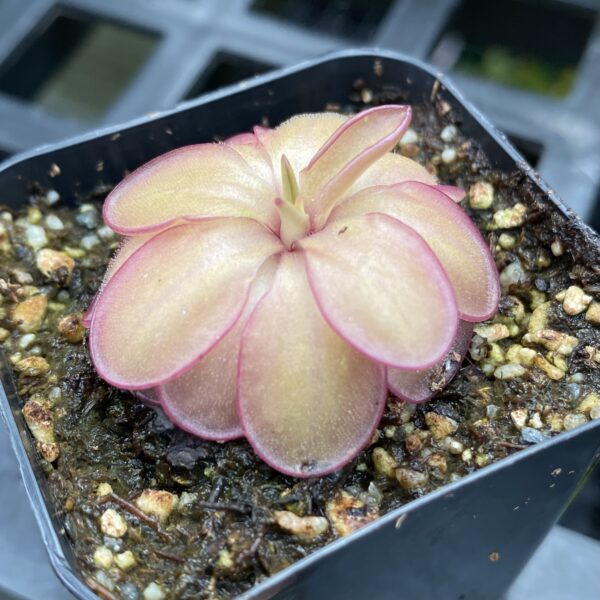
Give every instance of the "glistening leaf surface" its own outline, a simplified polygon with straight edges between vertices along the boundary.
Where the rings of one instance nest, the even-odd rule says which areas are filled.
[[[330,218],[330,226],[352,216],[363,215],[373,212],[384,213],[401,221],[419,233],[426,241],[442,264],[454,288],[461,318],[470,321],[479,321],[487,319],[495,313],[499,301],[500,291],[497,269],[485,240],[466,212],[446,195],[433,187],[415,182],[407,182],[393,186],[377,186],[362,190],[336,207]]]
[[[304,264],[298,253],[287,253],[282,256],[273,287],[258,304],[247,325],[242,338],[239,373],[239,413],[245,434],[259,456],[277,470],[296,477],[319,476],[339,468],[367,445],[381,416],[386,398],[385,378],[382,367],[372,362],[351,347],[327,325],[316,306],[306,279]]]
[[[379,213],[336,220],[320,232],[297,243],[304,251],[309,281],[322,314],[334,330],[359,350],[377,361],[387,365],[411,369],[429,368],[444,356],[451,344],[457,329],[458,319],[454,293],[442,266],[423,239],[413,230],[394,218]]]
[[[181,374],[210,349],[233,327],[243,309],[251,282],[264,260],[282,249],[279,239],[266,228],[253,220],[225,218],[174,227],[159,234],[130,257],[111,279],[96,302],[90,335],[90,349],[94,363],[100,375],[110,383],[128,389],[141,389],[165,382]]]

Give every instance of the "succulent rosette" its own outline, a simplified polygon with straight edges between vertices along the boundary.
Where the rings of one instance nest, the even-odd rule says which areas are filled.
[[[410,106],[389,105],[366,110],[351,118],[332,113],[299,115],[272,129],[259,128],[220,143],[187,146],[158,157],[126,177],[109,195],[103,208],[106,225],[126,237],[88,314],[90,354],[100,376],[116,387],[136,391],[148,402],[159,402],[170,419],[186,431],[209,440],[230,440],[244,435],[262,459],[277,470],[298,477],[325,475],[348,462],[369,443],[386,403],[388,389],[405,401],[423,402],[451,378],[463,359],[475,323],[489,318],[497,310],[499,288],[497,272],[485,240],[457,202],[465,195],[459,188],[438,185],[434,177],[418,163],[392,152],[411,122]]]

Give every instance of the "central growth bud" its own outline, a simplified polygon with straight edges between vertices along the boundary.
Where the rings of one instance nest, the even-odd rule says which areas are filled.
[[[281,158],[281,170],[282,192],[283,198],[276,198],[275,203],[279,213],[281,222],[280,229],[280,239],[289,251],[295,241],[304,237],[308,234],[310,225],[308,216],[304,209],[304,203],[302,198],[299,193],[299,186],[294,172],[285,154]]]

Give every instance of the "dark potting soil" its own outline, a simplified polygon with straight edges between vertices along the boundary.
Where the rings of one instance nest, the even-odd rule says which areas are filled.
[[[32,185],[31,202],[19,212],[0,212],[0,339],[47,477],[54,504],[85,581],[103,598],[231,598],[317,549],[401,505],[537,442],[600,417],[600,266],[598,250],[590,236],[548,204],[522,172],[495,172],[476,142],[463,137],[452,106],[434,96],[431,103],[415,106],[412,128],[397,149],[435,172],[442,183],[463,186],[469,194],[462,204],[489,241],[501,276],[503,292],[498,315],[477,328],[470,350],[457,377],[432,401],[415,407],[391,396],[381,423],[369,447],[340,472],[319,479],[297,480],[278,474],[259,460],[245,441],[214,443],[202,441],[175,428],[160,411],[101,381],[90,364],[81,319],[101,281],[106,265],[120,241],[101,223],[100,210],[106,191],[74,202]],[[377,95],[357,81],[346,106],[329,105],[326,109],[353,112],[371,105],[402,100],[401,91]]]

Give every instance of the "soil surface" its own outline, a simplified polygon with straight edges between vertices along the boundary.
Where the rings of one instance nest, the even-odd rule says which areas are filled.
[[[434,99],[431,104],[415,106],[412,128],[396,150],[426,165],[443,183],[463,186],[468,194],[462,204],[489,241],[501,276],[503,293],[498,315],[478,328],[458,376],[432,401],[415,407],[390,396],[384,416],[370,446],[342,471],[316,480],[297,480],[278,474],[259,460],[244,440],[220,444],[202,441],[174,428],[161,411],[99,380],[90,364],[81,320],[120,241],[101,223],[102,194],[78,202],[74,210],[52,190],[32,189],[30,205],[20,212],[0,211],[0,338],[48,482],[55,509],[84,578],[101,598],[146,599],[230,599],[317,549],[401,505],[531,445],[600,417],[600,262],[593,240],[546,202],[523,172],[501,173],[493,170],[475,142],[463,138],[451,104]],[[381,99],[357,82],[351,97],[352,111],[392,99],[389,93]]]

